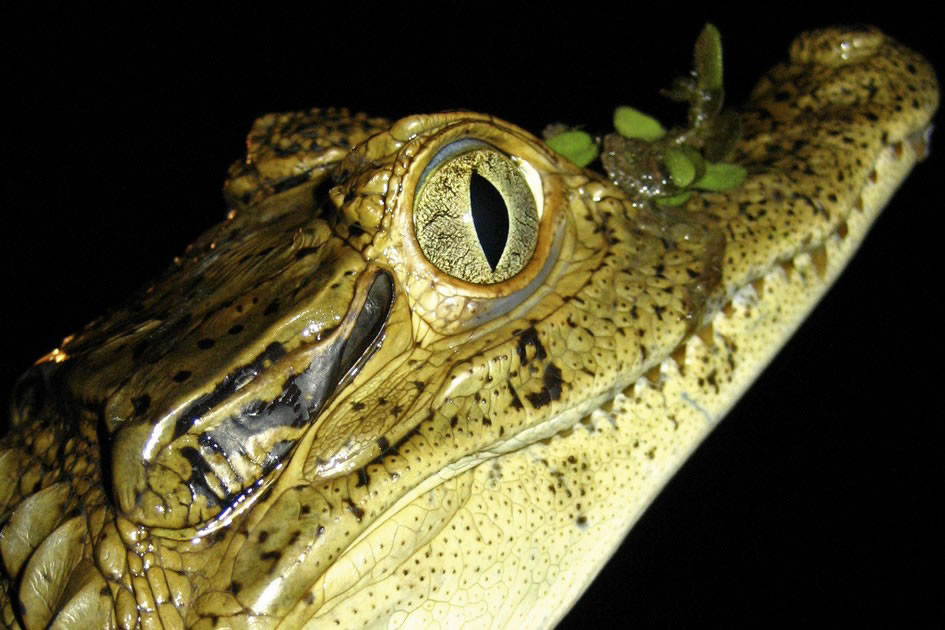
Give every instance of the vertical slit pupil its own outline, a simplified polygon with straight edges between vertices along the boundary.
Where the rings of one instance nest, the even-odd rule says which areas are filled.
[[[479,241],[487,261],[494,272],[505,249],[509,231],[509,211],[501,194],[489,180],[474,171],[471,176],[469,188],[470,192],[470,204],[473,221]]]

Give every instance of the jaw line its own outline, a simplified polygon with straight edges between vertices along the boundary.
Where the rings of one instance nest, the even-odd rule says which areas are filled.
[[[584,401],[537,425],[523,430],[501,442],[479,452],[469,454],[431,474],[396,501],[350,543],[348,549],[354,548],[390,516],[396,513],[418,497],[462,473],[487,461],[522,449],[572,428],[596,409],[613,400],[651,369],[658,367],[680,348],[684,348],[691,338],[697,336],[698,330],[712,322],[730,302],[749,288],[757,279],[762,279],[799,256],[807,255],[824,246],[829,239],[836,236],[838,228],[853,216],[853,207],[838,217],[837,225],[822,240],[786,255],[761,273],[734,288],[727,297],[714,308],[710,304],[699,327],[684,336],[669,355],[649,362],[638,374],[622,379],[595,397]],[[932,123],[928,122],[899,141],[887,142],[874,163],[874,170],[881,174],[876,182],[865,181],[858,195],[871,203],[861,215],[868,227],[886,204],[899,183],[917,162],[924,158],[926,143],[921,142],[929,132]],[[815,307],[821,296],[837,277],[826,278],[820,295],[813,299],[807,311]],[[862,241],[868,230],[864,229],[861,235],[849,235]],[[901,155],[895,155],[903,150],[901,143],[907,141],[907,147]],[[737,400],[744,388],[734,392]],[[794,329],[784,339],[789,339]]]

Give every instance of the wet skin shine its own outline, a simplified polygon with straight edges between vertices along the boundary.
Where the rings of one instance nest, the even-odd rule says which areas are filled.
[[[882,206],[924,149],[924,133],[938,100],[934,75],[922,59],[876,33],[827,31],[799,39],[791,61],[763,79],[744,114],[745,135],[736,155],[752,177],[736,192],[698,195],[678,211],[632,206],[624,193],[596,174],[578,169],[511,124],[470,112],[415,116],[392,122],[328,110],[261,118],[251,133],[248,160],[232,168],[226,185],[229,219],[199,238],[165,274],[122,307],[78,333],[26,373],[15,391],[13,426],[0,451],[3,568],[0,622],[20,626],[317,626],[543,626],[561,617],[662,485],[741,393],[832,281]],[[445,274],[417,239],[416,208],[432,164],[469,139],[513,163],[537,209],[535,244],[509,278],[483,285]],[[447,226],[437,246],[453,247],[458,231]]]

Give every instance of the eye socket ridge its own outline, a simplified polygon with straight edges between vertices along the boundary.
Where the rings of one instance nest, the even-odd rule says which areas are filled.
[[[437,269],[463,281],[483,285],[497,284],[509,279],[524,269],[532,259],[538,239],[540,200],[536,198],[534,175],[527,172],[523,163],[484,141],[468,138],[455,141],[442,148],[425,167],[419,179],[414,197],[413,219],[414,231],[423,254]]]

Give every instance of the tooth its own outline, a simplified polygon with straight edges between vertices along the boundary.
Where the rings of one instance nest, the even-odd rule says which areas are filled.
[[[827,262],[827,255],[825,246],[821,245],[815,249],[810,254],[812,263],[820,277],[823,278],[825,274]]]
[[[681,343],[670,355],[672,359],[676,364],[679,370],[680,374],[684,374],[685,367],[686,345],[685,343]]]
[[[705,345],[710,348],[714,346],[714,329],[711,323],[696,331],[698,337],[702,340]]]
[[[660,380],[661,376],[660,371],[660,366],[656,365],[647,371],[644,375],[651,384],[655,386],[659,385]]]

